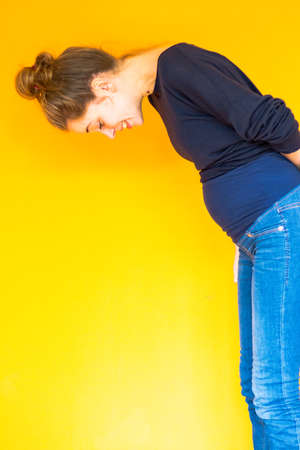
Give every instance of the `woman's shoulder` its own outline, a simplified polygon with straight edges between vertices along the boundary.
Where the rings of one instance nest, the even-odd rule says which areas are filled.
[[[163,50],[160,55],[161,56],[165,57],[169,56],[182,54],[183,55],[197,56],[201,56],[209,58],[225,58],[224,55],[216,51],[206,48],[197,45],[192,43],[186,42],[176,42],[178,43],[173,43],[163,48]]]

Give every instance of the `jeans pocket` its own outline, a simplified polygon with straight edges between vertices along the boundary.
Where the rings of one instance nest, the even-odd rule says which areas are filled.
[[[298,202],[294,202],[280,206],[277,208],[278,212],[280,212],[288,209],[299,208],[300,206],[300,201],[296,201]]]
[[[284,229],[284,227],[282,223],[278,223],[280,224],[274,225],[275,224],[263,226],[255,231],[249,230],[251,231],[247,232],[247,236],[252,237],[256,237],[267,234],[274,233],[278,232],[279,233],[283,231]]]

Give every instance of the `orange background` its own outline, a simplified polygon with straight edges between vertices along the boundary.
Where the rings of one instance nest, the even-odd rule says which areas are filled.
[[[67,47],[76,45],[99,46],[117,56],[128,51],[167,42],[188,42],[226,55],[244,71],[263,93],[283,98],[296,116],[300,118],[299,3],[284,9],[281,3],[255,1],[250,4],[235,1],[210,3],[157,1],[143,5],[139,2],[100,2],[92,0],[88,3],[17,1],[2,5],[1,49],[2,59],[1,82],[2,87],[0,188],[1,196],[1,237],[0,408],[0,448],[6,450],[245,450],[252,449],[250,418],[239,385],[239,344],[237,285],[233,281],[234,244],[205,210],[199,175],[193,164],[179,156],[172,146],[161,118],[145,98],[143,103],[144,125],[118,134],[113,141],[97,132],[85,135],[60,131],[48,123],[37,101],[30,102],[18,96],[14,88],[14,76],[21,67],[32,65],[39,51],[50,51],[56,57]]]

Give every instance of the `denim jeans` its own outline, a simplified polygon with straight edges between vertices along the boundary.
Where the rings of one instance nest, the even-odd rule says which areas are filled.
[[[240,376],[241,394],[245,397],[252,425],[252,437],[255,450],[300,450],[300,407],[299,384],[300,350],[300,184],[277,201],[253,222],[237,243],[239,253],[238,268],[238,307],[240,334]]]

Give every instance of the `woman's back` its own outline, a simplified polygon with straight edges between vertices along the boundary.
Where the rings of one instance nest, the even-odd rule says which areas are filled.
[[[180,155],[193,163],[200,174],[203,190],[205,204],[212,217],[235,242],[260,214],[291,189],[300,183],[300,172],[296,166],[281,154],[294,152],[300,148],[300,137],[297,120],[282,99],[272,97],[270,94],[262,95],[249,78],[233,63],[221,54],[183,42],[171,46],[159,55],[156,81],[153,93],[147,99],[159,113],[162,118],[173,146]]]

